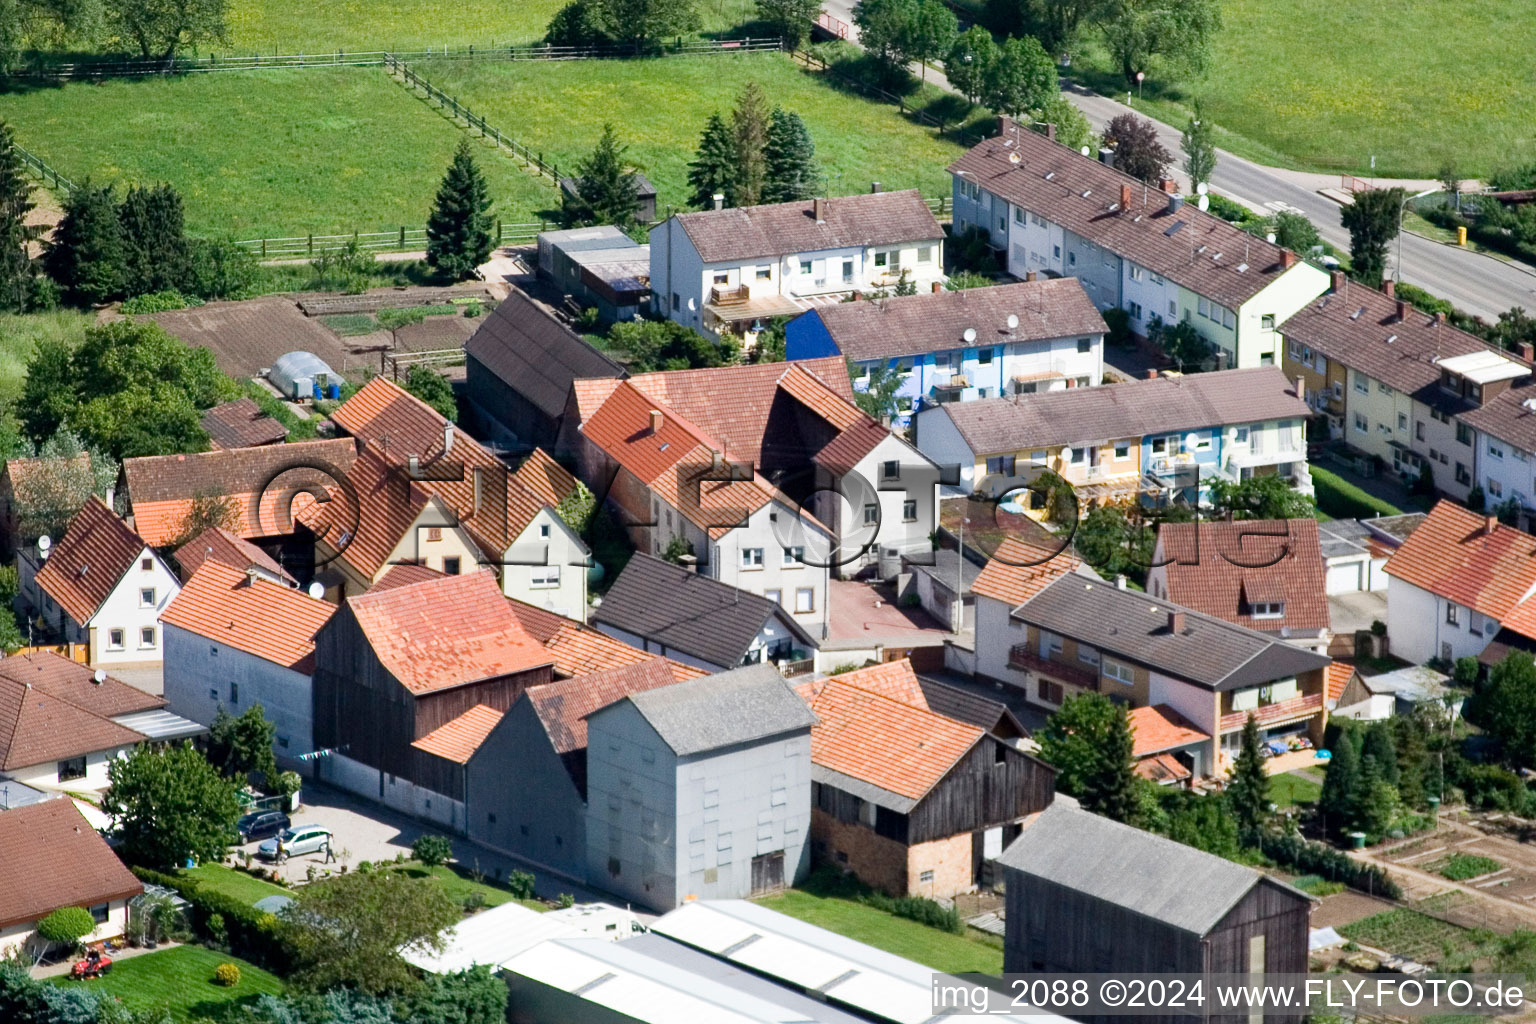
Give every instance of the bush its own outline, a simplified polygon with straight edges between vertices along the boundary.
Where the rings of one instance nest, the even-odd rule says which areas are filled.
[[[414,841],[411,847],[413,858],[429,868],[443,864],[452,857],[452,848],[449,839],[440,835],[423,835]]]
[[[241,973],[239,965],[229,962],[219,964],[215,969],[214,976],[214,982],[220,986],[231,987],[238,985],[241,979]]]
[[[946,907],[929,898],[912,896],[892,897],[873,889],[854,875],[843,871],[830,864],[823,864],[814,871],[805,883],[806,890],[818,896],[855,902],[947,932],[963,934],[966,927],[955,906]]]
[[[193,879],[140,867],[134,865],[130,870],[143,882],[176,890],[188,901],[192,928],[200,937],[213,939],[212,918],[216,916],[222,921],[231,953],[275,973],[286,973],[292,965],[293,955],[280,933],[278,920],[274,915],[258,911],[254,906],[214,890],[201,888]]]
[[[166,290],[135,296],[124,301],[120,308],[122,313],[129,315],[157,313],[182,309],[191,306],[199,306],[204,304],[202,300],[194,297],[189,297],[176,290]]]
[[[1313,465],[1310,470],[1314,483],[1316,502],[1319,509],[1333,518],[1370,518],[1403,514],[1401,510],[1381,499],[1371,495],[1333,473]]]
[[[484,893],[479,890],[474,890],[465,896],[462,902],[463,908],[466,913],[473,913],[485,907],[487,901]]]
[[[562,909],[566,909],[574,906],[574,896],[569,893],[561,892],[557,898],[557,906]]]
[[[1513,772],[1496,765],[1467,765],[1456,780],[1463,793],[1467,804],[1475,809],[1508,811],[1518,814],[1524,814],[1530,801],[1528,790],[1521,778]]]
[[[1401,899],[1401,889],[1377,866],[1364,864],[1331,847],[1292,836],[1267,835],[1261,838],[1261,852],[1276,863],[1304,873],[1318,875],[1327,880],[1340,882],[1356,890],[1393,899]]]
[[[37,926],[37,933],[51,943],[73,947],[85,936],[91,933],[95,928],[95,922],[89,911],[81,907],[65,907],[54,911],[42,919]]]
[[[508,889],[515,898],[522,899],[533,899],[535,895],[535,877],[532,873],[519,871],[512,871],[508,879]]]
[[[1102,312],[1102,317],[1107,327],[1105,342],[1113,346],[1122,347],[1130,345],[1133,339],[1129,312],[1116,307]]]
[[[188,239],[186,253],[186,277],[181,288],[184,292],[206,300],[247,298],[253,290],[257,272],[257,260],[251,253],[228,241],[201,239]]]

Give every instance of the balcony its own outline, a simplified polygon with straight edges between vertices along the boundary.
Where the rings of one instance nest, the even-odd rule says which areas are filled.
[[[1324,697],[1319,693],[1300,696],[1256,708],[1251,711],[1260,729],[1287,724],[1311,717],[1321,711]],[[1218,729],[1224,733],[1243,728],[1250,711],[1241,711],[1222,715]]]
[[[1008,662],[1009,668],[1030,671],[1073,686],[1091,690],[1099,689],[1099,676],[1097,672],[1092,672],[1041,656],[1027,643],[1013,645],[1009,652]]]
[[[744,303],[750,299],[750,289],[746,284],[733,287],[712,286],[710,296],[710,303],[714,305],[727,305]]]

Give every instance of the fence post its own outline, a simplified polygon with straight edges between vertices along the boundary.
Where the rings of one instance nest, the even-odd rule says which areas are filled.
[[[265,259],[267,255],[267,238],[261,238],[261,254],[263,259]]]
[[[497,218],[496,224],[497,240],[498,247],[502,243],[503,233],[503,226],[501,218]]]
[[[402,250],[405,246],[406,228],[402,225],[399,232],[399,244]]]
[[[308,235],[307,246],[308,255],[313,256],[313,241],[314,237],[312,233]]]

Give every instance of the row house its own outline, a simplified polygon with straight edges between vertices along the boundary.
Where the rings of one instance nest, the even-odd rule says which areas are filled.
[[[1009,273],[1022,279],[1030,273],[1078,278],[1099,310],[1124,309],[1134,332],[1145,337],[1153,320],[1191,323],[1211,345],[1226,366],[1242,368],[1280,364],[1279,324],[1327,288],[1327,276],[1286,249],[1249,234],[1170,195],[1172,181],[1157,189],[1004,118],[999,135],[974,147],[948,167],[953,179],[954,229],[957,234],[973,229],[984,231]]]
[[[963,487],[997,497],[1029,484],[1048,469],[1075,487],[1083,513],[1093,504],[1154,495],[1158,501],[1203,499],[1210,479],[1244,480],[1261,475],[1280,475],[1306,494],[1311,488],[1306,456],[1305,419],[1309,411],[1296,386],[1278,367],[1258,367],[1212,374],[1166,375],[1098,387],[943,405],[918,415],[918,447],[948,472],[956,467]]]
[[[841,355],[852,362],[855,389],[867,390],[872,369],[891,369],[903,377],[897,398],[897,422],[904,426],[916,412],[934,404],[1097,385],[1103,380],[1103,336],[1107,327],[1077,280],[1066,278],[922,294],[817,307],[786,325],[787,354],[791,360]]]
[[[675,214],[649,231],[652,309],[711,338],[728,334],[753,335],[772,317],[797,315],[818,302],[829,302],[850,292],[893,287],[905,277],[922,291],[943,280],[943,231],[919,191],[901,191]]]
[[[1480,472],[1479,448],[1487,446],[1475,423],[1482,422],[1511,435],[1500,425],[1531,410],[1520,408],[1530,376],[1529,352],[1515,360],[1449,324],[1443,314],[1426,314],[1395,297],[1393,282],[1385,281],[1379,291],[1350,282],[1342,272],[1334,272],[1330,291],[1282,323],[1287,373],[1302,378],[1310,408],[1327,417],[1331,434],[1410,480],[1429,472],[1437,488],[1463,501],[1486,474]],[[1528,507],[1534,493],[1529,471],[1510,479],[1499,469],[1492,474],[1502,499],[1515,498]],[[1482,410],[1513,390],[1521,390],[1520,399],[1486,414]],[[1506,450],[1496,436],[1493,462],[1502,462]]]

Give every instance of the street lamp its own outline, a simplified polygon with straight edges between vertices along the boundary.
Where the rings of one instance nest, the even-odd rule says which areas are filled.
[[[1405,196],[1400,206],[1399,216],[1397,257],[1394,269],[1394,283],[1400,283],[1400,272],[1403,228],[1403,222],[1405,214],[1406,203],[1415,199],[1434,193],[1438,189],[1428,189],[1411,196]]]

